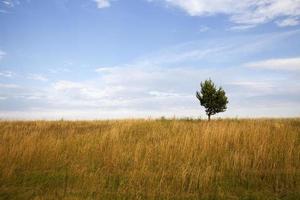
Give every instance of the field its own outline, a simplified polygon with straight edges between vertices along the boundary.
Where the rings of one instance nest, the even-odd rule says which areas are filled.
[[[27,122],[17,121],[0,121],[0,199],[131,199],[257,199],[300,199],[300,119],[214,120],[210,122],[198,120],[127,120],[105,121],[31,121]]]

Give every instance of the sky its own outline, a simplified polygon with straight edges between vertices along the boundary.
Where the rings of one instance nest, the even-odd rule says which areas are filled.
[[[200,89],[200,82],[210,78],[225,90],[229,100],[227,112],[217,114],[215,117],[245,118],[252,117],[300,117],[300,0],[122,0],[0,0],[0,119],[95,119],[175,117],[195,117],[206,118],[205,111],[195,96],[195,92]]]

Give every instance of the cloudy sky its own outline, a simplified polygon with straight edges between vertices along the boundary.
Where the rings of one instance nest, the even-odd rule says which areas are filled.
[[[172,116],[183,117],[189,116],[205,118],[205,112],[195,97],[195,93],[201,81],[210,78],[218,85],[224,88],[229,98],[228,110],[216,117],[285,117],[300,116],[300,0],[123,0],[0,0],[0,119],[94,119]]]

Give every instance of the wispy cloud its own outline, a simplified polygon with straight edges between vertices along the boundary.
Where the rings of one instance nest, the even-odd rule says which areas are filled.
[[[112,67],[100,67],[98,68],[94,71],[101,73],[105,73],[113,71],[115,69]]]
[[[236,94],[243,93],[243,95],[251,96],[255,96],[265,94],[271,94],[275,92],[273,91],[276,91],[277,84],[274,83],[277,81],[271,80],[267,80],[261,81],[263,80],[258,80],[252,81],[254,80],[248,80],[244,78],[244,80],[239,80],[231,82],[226,83],[228,87],[235,88],[236,91],[235,92]]]
[[[163,91],[157,91],[153,90],[155,91],[149,91],[148,93],[152,96],[160,98],[178,97],[188,97],[191,95],[186,94],[182,94],[174,92],[170,92],[166,91],[162,92]]]
[[[72,97],[68,101],[74,102],[79,101],[86,101],[86,104],[91,103],[91,102],[99,100],[109,96],[110,92],[117,92],[116,87],[112,87],[110,91],[109,92],[108,87],[98,86],[100,85],[97,86],[96,82],[92,81],[88,82],[84,81],[79,82],[77,81],[60,80],[51,85],[54,90],[54,93],[59,93],[67,97]],[[74,98],[73,100],[71,99]]]
[[[285,79],[279,80],[276,76],[267,81],[264,76],[260,76],[249,79],[249,69],[236,67],[230,68],[220,68],[208,66],[204,63],[208,61],[217,60],[224,65],[223,57],[239,57],[244,51],[248,55],[259,52],[266,48],[266,43],[271,43],[285,39],[299,32],[290,32],[288,33],[279,33],[257,37],[246,38],[240,41],[235,40],[210,42],[207,45],[198,41],[194,41],[174,46],[146,56],[138,59],[133,62],[122,65],[112,66],[102,66],[94,70],[99,74],[98,78],[86,81],[77,81],[61,80],[52,85],[52,93],[56,95],[50,101],[55,105],[57,101],[62,107],[77,108],[81,106],[92,109],[102,111],[96,116],[100,116],[111,112],[107,115],[123,116],[113,112],[117,110],[129,116],[147,116],[147,113],[153,116],[166,115],[171,116],[175,115],[180,116],[197,116],[200,108],[194,96],[195,91],[199,86],[199,82],[209,77],[224,86],[229,96],[235,98],[231,103],[228,115],[232,114],[236,108],[245,104],[255,107],[250,101],[246,101],[245,99],[268,95],[267,100],[277,93],[284,94],[287,92],[294,96],[295,91],[300,91],[300,85],[297,85],[289,91],[282,90],[282,83]],[[190,61],[196,61],[197,65],[191,64],[191,67],[185,64]],[[268,100],[269,107],[278,102]],[[267,103],[261,100],[256,105],[258,106]],[[165,66],[170,64],[170,68]],[[247,43],[243,42],[247,39]],[[238,76],[231,76],[235,74]]]
[[[0,61],[6,54],[7,53],[1,50],[0,51]]]
[[[7,7],[10,7],[11,8],[15,6],[20,4],[20,1],[18,0],[1,0],[1,3]]]
[[[290,70],[295,71],[295,70],[299,71],[300,69],[300,57],[295,57],[297,58],[287,58],[275,59],[271,59],[254,62],[246,63],[245,66],[251,68],[261,69],[278,70]]]
[[[68,68],[51,68],[53,69],[48,69],[49,72],[53,74],[63,73],[70,72],[70,69]]]
[[[14,72],[10,71],[0,71],[0,76],[4,77],[9,78],[13,77],[15,74]]]
[[[199,32],[203,33],[201,32],[206,32],[210,30],[211,28],[207,26],[200,26],[199,31]]]
[[[98,8],[106,8],[111,6],[110,0],[94,0],[96,3]]]
[[[276,21],[276,24],[281,27],[294,26],[296,26],[300,24],[300,20],[297,18],[296,18],[290,17],[292,18],[288,18],[281,20]]]
[[[63,80],[61,81],[56,82],[53,86],[54,86],[54,89],[61,91],[63,91],[71,89],[82,89],[84,88],[83,84],[77,83],[78,82],[66,81]]]
[[[242,31],[250,29],[255,27],[255,25],[251,25],[253,24],[249,25],[236,25],[229,28],[229,30],[236,31]]]
[[[8,97],[4,97],[0,96],[0,100],[6,100],[7,98]]]
[[[45,76],[41,74],[29,74],[28,73],[27,78],[33,80],[41,81],[45,82],[48,81],[48,78]]]
[[[261,1],[245,0],[240,1],[232,0],[160,0],[165,2],[168,4],[182,9],[192,16],[207,16],[219,14],[223,14],[228,15],[231,21],[237,24],[252,25],[256,25],[265,23],[270,22],[279,17],[286,19],[293,17],[300,17],[300,2],[297,0],[265,0]]]
[[[4,84],[0,83],[0,88],[13,89],[20,88],[20,86],[15,84]]]
[[[5,6],[13,7],[14,5],[12,0],[2,0],[2,2],[1,0],[2,4],[7,5]]]
[[[136,66],[148,68],[158,66],[168,66],[172,67],[177,66],[187,65],[187,63],[196,64],[200,67],[199,64],[208,63],[218,63],[223,65],[227,62],[231,62],[233,57],[237,55],[242,57],[244,53],[246,57],[263,51],[264,50],[274,46],[276,42],[285,40],[290,37],[300,34],[300,30],[292,30],[294,31],[277,32],[259,35],[239,37],[228,37],[224,39],[217,38],[213,40],[201,40],[191,41],[172,46],[155,52],[136,59],[134,62],[124,65],[125,66]],[[110,67],[101,67],[97,70],[102,72],[107,71],[114,70]]]
[[[0,14],[9,14],[13,13],[12,11],[14,7],[15,7],[21,4],[21,1],[19,0],[0,0]],[[30,0],[27,0],[27,2],[30,2]]]
[[[237,67],[229,68],[220,68],[208,66],[204,63],[216,60],[224,65],[226,57],[239,57],[244,52],[248,55],[262,51],[271,47],[267,44],[284,40],[300,32],[295,31],[290,32],[270,34],[257,37],[247,37],[239,41],[235,38],[226,40],[204,43],[200,41],[194,41],[174,46],[140,58],[131,63],[114,66],[103,66],[94,70],[101,76],[97,79],[84,82],[65,84],[69,87],[74,88],[73,92],[80,93],[75,99],[90,105],[101,105],[101,110],[120,110],[130,113],[154,113],[162,115],[192,116],[196,116],[200,108],[194,96],[195,91],[198,87],[200,81],[210,77],[223,85],[228,93],[229,97],[234,97],[235,101],[232,101],[229,110],[228,115],[232,114],[236,108],[244,104],[250,104],[255,107],[250,101],[244,99],[259,97],[265,95],[270,107],[278,103],[273,100],[269,100],[273,95],[289,93],[291,97],[295,96],[296,91],[300,91],[300,85],[296,83],[290,91],[283,90],[282,83],[285,79],[278,79],[277,75],[269,80],[263,76],[254,77],[249,80],[249,72],[247,68],[241,68]],[[255,106],[263,105],[267,102],[260,100]],[[239,74],[236,78],[231,74]],[[84,94],[84,90],[92,94]],[[186,64],[191,62],[190,67]],[[94,96],[92,93],[99,94]],[[196,67],[193,63],[197,63]],[[285,102],[290,101],[286,99]]]
[[[285,73],[273,71],[260,72],[250,67],[243,67],[244,60],[240,62],[232,62],[232,58],[240,58],[246,55],[251,61],[254,54],[259,54],[263,51],[267,52],[274,47],[268,44],[277,44],[290,38],[299,35],[299,31],[282,32],[255,36],[245,36],[241,39],[237,37],[198,41],[192,41],[166,48],[124,64],[112,66],[101,66],[93,70],[97,72],[94,77],[86,77],[79,80],[65,77],[55,80],[50,80],[41,86],[37,84],[28,88],[19,88],[5,84],[0,90],[0,95],[3,99],[0,103],[0,117],[16,116],[21,117],[26,113],[26,117],[40,118],[44,117],[49,118],[102,118],[162,116],[193,116],[206,115],[195,97],[195,92],[199,87],[199,82],[210,77],[219,85],[223,86],[229,97],[230,102],[227,112],[217,116],[262,116],[293,115],[299,113],[300,85],[298,77],[290,77]],[[294,109],[288,109],[293,105]]]
[[[2,9],[0,9],[0,13],[6,14],[11,13],[9,11]]]
[[[16,85],[5,84],[0,86],[1,90],[0,95],[3,99],[8,100],[12,98],[21,102],[26,102],[26,113],[31,113],[32,117],[39,118],[44,116],[48,118],[52,116],[58,118],[62,117],[73,118],[104,118],[162,116],[195,116],[204,115],[194,95],[196,89],[198,89],[200,81],[208,77],[212,77],[212,79],[223,86],[230,100],[229,111],[218,116],[246,116],[251,115],[262,116],[267,114],[274,115],[280,114],[282,115],[294,113],[297,109],[291,111],[287,109],[283,112],[283,108],[292,103],[297,105],[294,99],[299,99],[300,85],[296,80],[289,80],[288,84],[284,78],[280,80],[275,78],[267,80],[263,77],[249,78],[247,72],[243,73],[243,69],[233,68],[233,69],[191,68],[168,68],[162,67],[146,68],[126,65],[121,67],[113,67],[112,70],[101,72],[101,77],[86,81],[80,81],[60,80],[55,82],[48,87],[40,91],[34,90],[23,89]],[[2,111],[0,116],[8,117],[12,115],[16,116],[18,113],[9,113]],[[274,98],[274,95],[289,96],[285,99]],[[13,107],[14,111],[19,113],[18,116],[22,117],[20,109]],[[270,108],[269,111],[257,109],[266,106]],[[294,87],[287,87],[291,82]],[[260,115],[256,115],[256,111],[260,111]],[[237,76],[232,76],[233,72]],[[5,88],[7,92],[3,92]]]

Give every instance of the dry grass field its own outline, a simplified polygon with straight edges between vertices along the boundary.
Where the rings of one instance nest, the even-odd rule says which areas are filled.
[[[74,122],[60,121],[0,122],[0,199],[131,199],[262,199],[300,199],[300,119],[266,119],[252,120],[216,120],[209,122],[205,121],[181,120],[130,120],[108,121],[80,121]]]

